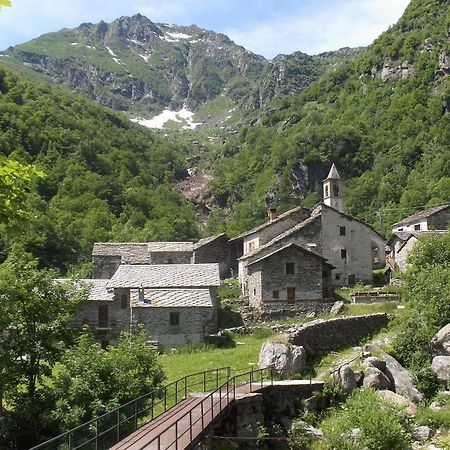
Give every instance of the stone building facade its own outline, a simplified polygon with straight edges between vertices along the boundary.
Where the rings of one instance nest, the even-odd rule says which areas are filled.
[[[230,246],[228,237],[224,234],[218,235],[199,240],[193,247],[193,252],[191,260],[192,264],[219,263],[219,269],[221,280],[231,276],[231,270],[230,272],[231,263]]]
[[[244,290],[247,294],[250,307],[262,309],[269,307],[274,307],[278,308],[282,305],[294,305],[305,302],[330,301],[331,294],[330,285],[330,276],[332,268],[323,257],[296,244],[291,243],[267,253],[250,258],[246,262],[246,273]]]
[[[393,225],[392,228],[393,233],[400,232],[415,232],[422,231],[443,230],[447,230],[450,224],[450,203],[446,203],[414,214]]]

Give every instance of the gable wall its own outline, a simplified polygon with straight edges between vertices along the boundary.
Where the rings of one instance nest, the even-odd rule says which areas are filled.
[[[428,219],[428,229],[431,230],[447,230],[450,224],[450,207],[445,210],[439,212],[435,214]]]
[[[219,263],[220,278],[223,279],[230,276],[230,247],[228,239],[225,235],[207,244],[200,247],[195,250],[191,261],[196,264],[207,263]]]

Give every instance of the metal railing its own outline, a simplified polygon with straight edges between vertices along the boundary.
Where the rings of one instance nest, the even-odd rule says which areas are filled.
[[[220,387],[224,380],[229,380],[231,375],[231,367],[223,367],[188,375],[162,387],[122,405],[100,416],[32,448],[29,450],[102,450],[107,449],[126,437],[140,427],[153,420],[187,398],[191,392],[207,392]]]
[[[239,392],[239,388],[248,385],[250,393],[256,388],[263,388],[265,378],[272,386],[274,381],[274,371],[270,368],[253,370],[234,376],[221,385],[202,399],[174,422],[164,428],[152,439],[145,443],[146,448],[151,448],[155,445],[158,450],[162,450],[172,448],[184,448],[187,446],[180,444],[180,440],[189,441],[189,445],[193,444],[194,440],[201,436],[204,429],[234,400]]]

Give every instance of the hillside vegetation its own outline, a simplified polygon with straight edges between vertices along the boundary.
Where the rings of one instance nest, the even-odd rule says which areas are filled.
[[[35,190],[28,200],[28,207],[33,217],[25,223],[17,223],[21,231],[19,235],[2,234],[1,245],[5,253],[13,241],[20,241],[42,261],[43,265],[56,267],[64,271],[70,266],[88,259],[94,241],[189,240],[199,236],[194,207],[186,202],[179,193],[171,189],[170,183],[185,173],[184,148],[176,148],[166,140],[130,122],[124,117],[82,98],[67,94],[59,89],[24,80],[0,70],[0,156],[35,165],[46,175],[38,182]]]
[[[338,67],[298,95],[281,99],[262,112],[258,126],[241,128],[241,133],[216,155],[215,174],[212,192],[224,211],[216,211],[209,224],[215,229],[225,229],[231,234],[239,233],[250,225],[262,220],[269,203],[283,210],[301,202],[308,207],[320,199],[321,181],[326,175],[332,162],[336,162],[341,173],[347,181],[347,211],[381,228],[377,213],[381,211],[386,226],[409,213],[409,208],[439,203],[450,199],[450,77],[449,2],[440,0],[413,0],[397,24],[384,33],[352,63]],[[232,208],[232,221],[222,220]]]

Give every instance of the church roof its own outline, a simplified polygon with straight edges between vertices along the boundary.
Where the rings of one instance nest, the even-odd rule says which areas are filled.
[[[331,179],[339,179],[341,178],[338,172],[335,164],[333,163],[329,173],[326,179],[326,180]]]

